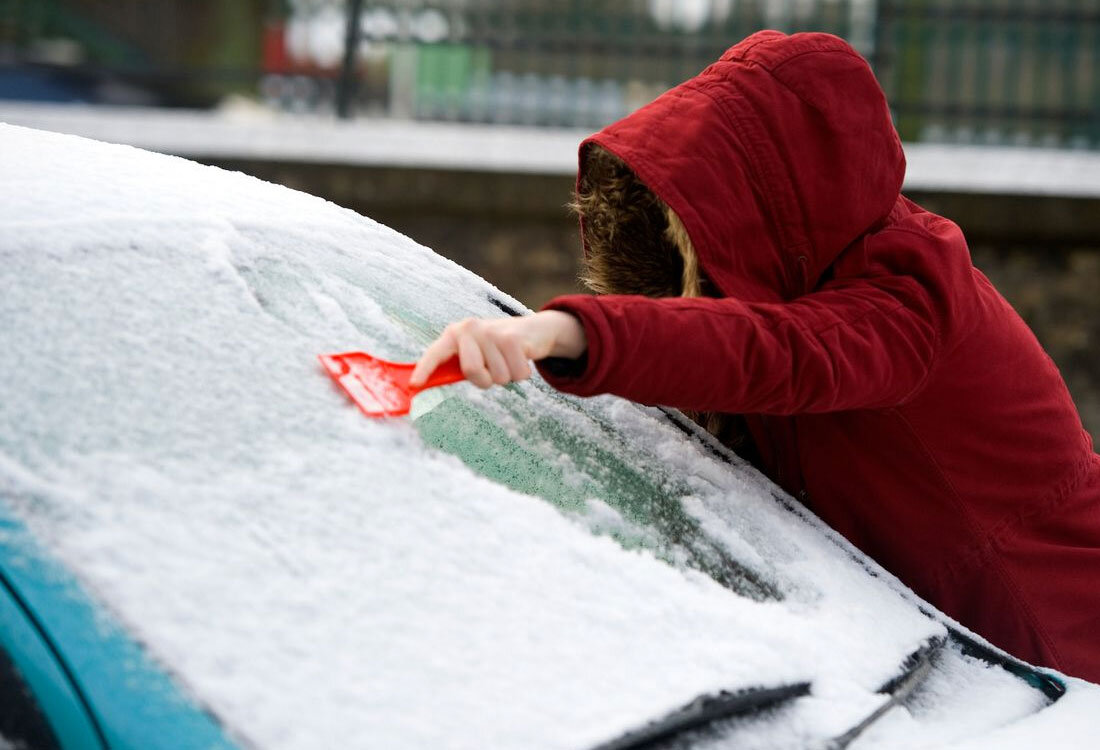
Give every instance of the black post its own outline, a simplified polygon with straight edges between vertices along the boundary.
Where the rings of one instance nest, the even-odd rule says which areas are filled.
[[[347,0],[348,8],[348,13],[344,55],[337,95],[337,113],[339,118],[348,119],[351,115],[351,103],[356,87],[356,60],[359,43],[360,29],[359,21],[362,7],[362,0]]]
[[[885,80],[886,68],[892,61],[892,50],[886,49],[889,43],[893,18],[892,0],[880,0],[876,5],[875,27],[873,32],[874,38],[874,49],[871,64],[880,85],[885,89],[887,85]]]

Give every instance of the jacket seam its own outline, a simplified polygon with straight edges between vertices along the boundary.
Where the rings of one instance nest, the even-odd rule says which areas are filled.
[[[731,63],[735,62],[752,63],[757,65],[772,74],[787,63],[809,54],[830,53],[838,53],[865,62],[865,58],[851,50],[847,49],[836,42],[827,41],[819,42],[810,42],[807,47],[791,55],[776,61],[774,65],[768,65],[763,61],[757,58],[749,58],[748,54],[760,46],[770,43],[773,39],[768,38],[760,40],[746,48],[741,54],[722,59],[720,57],[719,63]]]
[[[821,338],[826,334],[842,327],[851,328],[876,315],[880,315],[884,318],[892,317],[900,310],[909,310],[907,306],[899,301],[893,307],[886,309],[874,306],[849,320],[841,320],[830,324],[820,329],[808,326],[793,318],[767,320],[763,321],[752,315],[740,312],[715,310],[704,306],[686,305],[670,305],[674,310],[689,311],[726,318],[732,318],[739,321],[762,322],[765,328],[770,331],[775,330],[785,324],[795,328],[814,338],[828,355],[831,351]],[[933,325],[933,354],[928,366],[914,387],[888,408],[904,405],[920,392],[929,380],[939,346],[939,336]],[[836,374],[836,364],[833,356],[827,356],[831,371]],[[784,306],[792,303],[778,303]]]
[[[971,536],[977,541],[981,539],[980,528],[975,518],[963,502],[955,486],[950,480],[937,459],[928,447],[926,443],[901,408],[893,408],[894,412],[920,447],[948,491],[957,509],[964,519]]]
[[[785,183],[781,185],[789,195],[781,198],[771,195],[783,180],[775,176],[784,173],[783,154],[759,149],[747,135],[749,129],[760,124],[755,112],[748,114],[737,114],[720,99],[708,90],[717,83],[710,81],[700,81],[693,88],[714,103],[721,115],[737,134],[739,142],[751,153],[750,165],[763,189],[770,220],[775,229],[782,252],[795,255],[802,246],[808,247],[816,255],[817,250],[811,241],[808,229],[810,222],[805,212],[805,202],[801,200],[793,183]],[[813,45],[770,66],[759,60],[741,56],[719,61],[726,64],[739,64],[760,67],[780,86],[805,105],[817,108],[777,75],[779,70],[788,63],[808,54],[835,53],[866,63],[863,57],[851,50],[828,43],[814,43]],[[782,218],[786,213],[778,209],[789,199],[798,212],[799,222],[796,233],[802,237],[790,237],[791,232],[784,230]],[[801,295],[809,292],[812,281],[806,269],[799,265],[802,276]],[[792,290],[797,283],[797,279],[790,279],[788,285]],[[736,94],[723,93],[722,98],[733,98]],[[789,258],[782,257],[784,270],[789,272],[785,265]],[[745,52],[769,41],[762,40]]]
[[[932,352],[923,376],[909,393],[908,393],[899,401],[899,405],[904,405],[912,401],[924,388],[931,379],[934,372],[938,367],[941,360],[941,355],[943,347],[941,331],[941,326],[932,321],[930,326],[932,331]],[[865,244],[875,242],[881,235],[893,230],[910,234],[916,237],[929,238],[918,233],[902,228],[891,227],[869,236],[865,239]],[[925,287],[917,282],[921,289],[925,291]],[[899,303],[899,307],[905,307],[904,303]]]
[[[748,154],[748,165],[765,201],[768,222],[773,228],[781,252],[780,261],[785,277],[790,275],[787,254],[804,245],[814,250],[806,231],[808,224],[803,203],[798,197],[793,185],[788,185],[789,190],[781,191],[775,189],[781,178],[774,176],[783,173],[782,164],[775,164],[780,159],[773,159],[766,149],[760,149],[747,131],[759,120],[755,112],[750,115],[735,115],[732,108],[708,90],[715,86],[714,82],[700,81],[693,89],[713,102],[717,111],[736,134],[738,141]],[[800,222],[797,233],[803,237],[790,237],[791,233],[783,228],[783,214],[780,203],[792,198],[792,204],[797,209]],[[794,293],[795,279],[785,279],[786,293]],[[744,61],[758,66],[774,78],[771,70],[755,61]],[[774,194],[780,192],[789,192],[791,196],[781,197]],[[805,293],[808,280],[804,278],[801,293]],[[745,98],[736,93],[725,95],[731,99],[735,97]],[[780,85],[787,86],[776,79]]]
[[[870,310],[865,310],[851,319],[832,322],[820,328],[808,326],[792,318],[764,321],[764,325],[769,329],[774,329],[786,322],[795,327],[811,335],[820,336],[838,328],[855,325],[877,314],[886,317],[890,317],[899,310],[908,309],[903,302],[898,301],[892,307],[884,308],[873,306]],[[698,306],[690,304],[675,304],[670,306],[673,310],[698,312],[741,320],[750,321],[759,320],[758,316],[747,313],[732,311],[724,311],[712,309],[708,306]],[[769,303],[781,307],[787,307],[796,301],[777,303]],[[736,298],[726,298],[747,304],[752,304]]]
[[[837,369],[835,359],[831,354],[831,350],[825,343],[822,337],[829,332],[842,327],[852,328],[879,313],[883,319],[893,318],[898,311],[910,309],[903,303],[899,302],[889,309],[883,309],[877,308],[869,310],[849,321],[839,321],[821,329],[803,328],[816,338],[825,351],[830,353],[828,358],[831,370],[836,374]],[[933,354],[928,366],[917,382],[915,386],[890,407],[903,405],[912,399],[914,395],[920,391],[927,382],[932,368],[938,343],[938,335],[933,326]]]
[[[932,240],[927,231],[923,231],[895,224],[885,227],[872,235],[869,239],[891,233],[904,233],[926,241]],[[937,224],[954,223],[943,217],[936,217],[936,221],[932,222]]]
[[[987,532],[988,542],[987,548],[991,549],[1019,526],[1032,518],[1048,512],[1070,497],[1088,474],[1088,470],[1095,458],[1095,454],[1086,454],[1074,464],[1067,476],[1055,486],[1053,491],[1024,511],[1013,514],[994,523]],[[949,569],[969,565],[972,559],[981,557],[989,552],[979,546],[960,557],[958,561],[945,567]]]
[[[884,308],[872,305],[872,309],[865,310],[851,319],[835,321],[819,328],[806,325],[793,317],[785,319],[775,319],[763,322],[766,328],[774,330],[786,322],[808,334],[819,337],[839,328],[855,326],[876,315],[880,315],[884,318],[892,317],[900,310],[910,310],[903,302],[899,301],[889,308]],[[758,317],[748,313],[710,309],[706,306],[684,305],[670,305],[674,310],[698,312],[713,315],[747,321],[757,321]],[[790,306],[793,302],[771,303],[783,307]],[[937,339],[937,334],[933,328],[933,339]],[[927,377],[923,376],[922,381]]]
[[[999,576],[1027,623],[1049,649],[1052,655],[1058,660],[1057,651],[1053,648],[1050,640],[1041,624],[1034,616],[1031,610],[1022,599],[1019,592],[1014,587],[1014,580],[1009,576],[999,553],[993,546],[993,538],[986,534],[963,502],[957,490],[944,471],[936,458],[915,428],[901,409],[894,409],[895,413],[917,443],[943,483],[973,538],[977,550],[987,549]],[[942,578],[943,574],[959,564],[949,564],[941,566],[932,566],[933,575],[937,578]]]
[[[902,302],[898,301],[893,306],[886,308],[875,306],[850,319],[833,322],[819,328],[806,325],[794,317],[761,321],[768,330],[775,329],[786,323],[817,338],[839,328],[855,326],[876,315],[880,315],[884,318],[892,317],[900,310],[906,310],[910,309]],[[748,313],[710,309],[708,306],[698,306],[690,305],[669,305],[675,310],[696,312],[744,321],[759,321],[759,317]],[[790,306],[794,301],[785,303],[772,303],[782,307]],[[935,330],[933,330],[933,340],[937,338]],[[922,381],[928,376],[922,376]]]
[[[1004,564],[1003,555],[998,545],[1005,533],[1013,526],[1047,509],[1068,497],[1086,475],[1093,456],[1087,456],[1076,465],[1070,475],[1036,508],[1030,513],[1020,514],[997,524],[987,530],[982,528],[973,517],[937,460],[901,408],[893,410],[916,441],[946,487],[957,508],[964,519],[975,543],[973,547],[955,560],[931,566],[932,575],[940,579],[960,569],[973,569],[983,556],[993,565],[1013,600],[1021,610],[1028,624],[1038,636],[1057,662],[1061,662],[1057,650],[1040,622],[1015,586],[1015,578],[1010,575]]]
[[[770,68],[764,65],[760,65],[774,74],[781,68],[793,61],[803,56],[810,54],[835,53],[849,57],[858,61],[866,63],[866,60],[861,56],[841,47],[835,47],[823,45],[820,47],[804,50],[797,53],[780,61],[774,66]],[[795,92],[787,86],[797,97],[799,95]],[[804,101],[800,95],[799,100]]]
[[[1016,604],[1024,613],[1028,622],[1049,652],[1054,663],[1050,665],[1057,669],[1062,670],[1063,661],[1058,650],[1028,603],[1017,586],[1015,577],[1008,571],[1004,563],[1003,557],[999,550],[991,544],[991,560],[1002,580]]]

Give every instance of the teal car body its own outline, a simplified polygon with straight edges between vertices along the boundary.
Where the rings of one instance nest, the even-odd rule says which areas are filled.
[[[7,696],[7,706],[20,705],[21,721],[5,738],[32,748],[53,747],[65,749],[237,748],[216,720],[182,692],[168,674],[152,660],[143,648],[87,596],[73,576],[43,550],[17,520],[0,518],[0,648],[24,684],[12,681],[10,689],[24,688],[26,693]]]

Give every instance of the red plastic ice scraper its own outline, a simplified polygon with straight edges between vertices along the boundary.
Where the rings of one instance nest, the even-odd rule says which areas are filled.
[[[416,363],[396,363],[380,359],[359,351],[337,354],[323,354],[318,356],[326,371],[343,389],[366,415],[372,417],[402,416],[409,413],[413,396],[425,389],[457,382],[465,379],[456,356],[438,366],[423,385],[416,387],[410,386],[409,379]]]

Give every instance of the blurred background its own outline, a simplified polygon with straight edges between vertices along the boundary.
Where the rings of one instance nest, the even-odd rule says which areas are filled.
[[[1089,429],[1100,438],[1100,0],[460,0],[0,0],[0,120],[129,143],[235,169],[321,195],[388,224],[474,270],[533,308],[558,293],[575,291],[579,245],[574,221],[564,208],[572,188],[576,145],[585,134],[628,113],[705,67],[736,41],[761,28],[826,31],[844,37],[868,58],[885,90],[910,160],[907,195],[963,225],[975,260],[1032,326],[1065,374]]]

